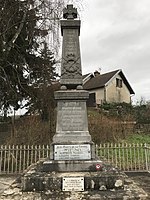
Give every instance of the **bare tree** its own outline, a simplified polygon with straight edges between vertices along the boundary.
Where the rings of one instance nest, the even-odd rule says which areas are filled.
[[[0,109],[4,111],[6,117],[9,108],[12,107],[16,110],[21,107],[21,103],[25,98],[29,103],[31,99],[36,101],[37,96],[33,90],[47,85],[48,87],[51,85],[51,81],[56,77],[56,71],[55,64],[59,61],[60,38],[60,28],[59,26],[62,15],[62,11],[64,7],[68,3],[72,3],[79,8],[82,8],[82,0],[74,0],[70,1],[60,0],[1,0],[0,3],[0,83],[1,81],[0,90]]]

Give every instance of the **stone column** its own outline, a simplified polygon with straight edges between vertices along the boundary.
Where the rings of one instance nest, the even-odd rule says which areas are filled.
[[[62,88],[73,89],[79,88],[77,86],[82,85],[82,76],[81,67],[80,48],[79,40],[80,30],[80,20],[75,20],[76,17],[77,19],[77,11],[74,7],[73,9],[73,5],[68,5],[63,11],[63,16],[65,19],[66,20],[61,20],[61,33],[63,37],[62,54],[61,73],[61,78],[60,82],[62,86]]]
[[[85,155],[88,159],[92,159],[92,146],[91,136],[89,133],[88,128],[87,111],[86,102],[89,97],[89,93],[83,89],[82,84],[82,72],[81,67],[80,46],[79,40],[80,30],[80,20],[77,20],[77,11],[72,5],[68,5],[63,11],[63,15],[64,19],[61,22],[61,31],[63,38],[62,52],[61,75],[60,81],[61,87],[60,91],[55,92],[55,98],[57,101],[57,116],[56,133],[53,138],[53,150],[54,154],[53,156],[55,160],[55,152],[57,155],[57,147],[61,145],[71,145],[69,146],[61,146],[63,150],[65,151],[63,148],[75,148],[82,152],[87,148],[87,155]],[[84,147],[80,147],[83,145],[84,143]]]

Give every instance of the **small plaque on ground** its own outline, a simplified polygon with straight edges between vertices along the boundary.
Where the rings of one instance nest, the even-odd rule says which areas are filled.
[[[62,190],[65,191],[84,191],[84,177],[63,177]]]
[[[91,159],[91,153],[90,144],[84,144],[78,145],[74,144],[76,145],[54,145],[54,160],[87,160]]]

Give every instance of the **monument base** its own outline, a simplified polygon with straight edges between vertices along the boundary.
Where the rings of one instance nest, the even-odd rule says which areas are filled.
[[[42,169],[40,169],[44,172],[50,172],[54,171],[59,172],[88,172],[92,171],[90,172],[95,172],[96,170],[96,166],[99,166],[100,168],[104,167],[102,166],[102,162],[98,160],[84,161],[55,161],[51,160],[49,161],[45,161],[42,166]]]
[[[49,173],[39,172],[29,173],[30,172],[22,177],[22,190],[25,191],[54,191],[81,191],[100,190],[121,189],[125,188],[124,187],[124,174],[120,173],[108,172],[110,173],[100,172],[77,172],[69,173],[71,172],[61,173]],[[67,183],[64,181],[67,180]],[[77,179],[79,180],[74,180]]]
[[[46,191],[48,190],[53,191],[55,190],[60,191],[75,191],[98,190],[103,190],[124,188],[124,182],[125,174],[114,168],[109,164],[99,160],[92,160],[90,161],[48,161],[40,162],[35,165],[31,166],[27,171],[22,177],[22,191]]]
[[[138,199],[144,200],[148,197],[144,190],[140,188],[130,179],[122,172],[108,166],[102,170],[93,172],[55,172],[57,171],[49,172],[44,172],[40,170],[44,162],[41,162],[34,165],[29,167],[29,168],[23,175],[21,179],[21,186],[23,193],[21,194],[32,192],[32,194],[38,192],[38,194],[42,194],[43,199],[67,199],[71,197],[75,197],[72,199],[87,199],[92,200],[94,199],[99,200],[112,199],[116,200],[116,199],[120,200],[129,199],[131,200]]]

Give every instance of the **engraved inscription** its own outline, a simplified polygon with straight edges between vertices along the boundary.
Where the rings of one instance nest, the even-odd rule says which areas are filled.
[[[90,144],[84,144],[80,145],[54,145],[54,159],[57,160],[86,160],[91,159],[91,153]]]
[[[64,103],[60,109],[60,118],[62,131],[82,131],[84,130],[85,122],[85,113],[83,109],[80,104],[79,104],[76,102],[66,102],[65,105]]]
[[[66,51],[67,49],[66,53],[68,54],[72,53],[70,54],[77,52],[77,45],[76,36],[77,38],[76,34],[76,30],[70,29],[71,30],[67,30],[66,35],[64,40],[65,46]]]
[[[67,107],[69,108],[62,108],[62,130],[65,131],[70,131],[68,130],[77,131],[82,131],[83,129],[83,125],[82,112],[81,108],[72,109],[74,108],[70,107]]]
[[[63,191],[84,191],[84,177],[63,177],[63,181],[62,188]]]

